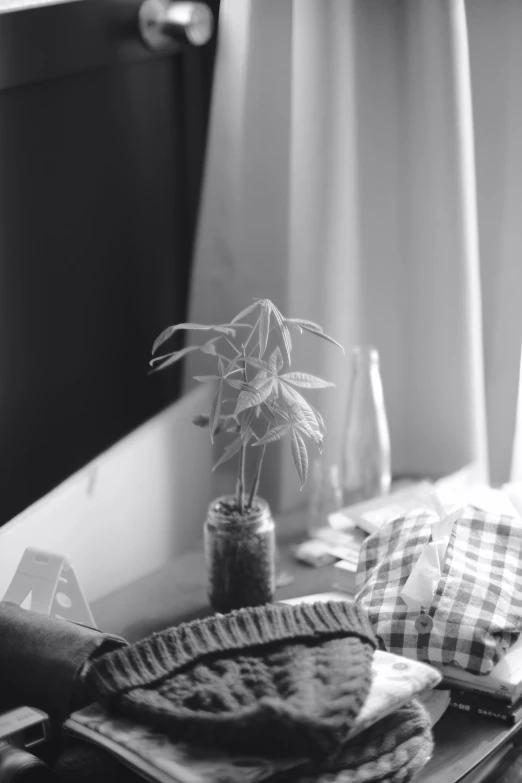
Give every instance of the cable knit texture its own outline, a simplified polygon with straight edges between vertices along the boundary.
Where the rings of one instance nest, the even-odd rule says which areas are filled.
[[[277,604],[245,609],[168,629],[127,648],[100,657],[89,670],[90,685],[111,712],[150,724],[174,738],[251,754],[318,757],[332,756],[339,752],[369,691],[371,680],[371,662],[376,641],[365,611],[355,604],[335,602],[291,605]]]
[[[420,702],[414,700],[388,716],[384,718],[350,741],[336,759],[312,765],[309,770],[294,777],[295,783],[409,783],[427,763],[433,752],[433,742],[430,719],[426,710]]]

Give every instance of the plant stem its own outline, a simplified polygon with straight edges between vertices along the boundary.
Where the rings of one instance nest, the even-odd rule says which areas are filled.
[[[246,453],[246,445],[244,442],[241,447],[239,465],[237,488],[236,505],[240,514],[244,514],[244,503],[243,503],[245,488],[245,475]],[[244,381],[247,382],[247,374],[246,361],[244,362],[243,373]],[[243,345],[241,352],[244,359],[245,357],[245,349],[246,345]]]
[[[230,358],[223,354],[219,353],[216,352],[214,355],[216,358],[220,358],[227,362],[228,364],[232,361]]]
[[[225,339],[227,342],[232,348],[235,351],[236,355],[240,355],[241,353],[241,351],[233,344],[229,338],[225,336]]]
[[[243,502],[245,487],[245,445],[242,445],[240,453],[239,467],[236,497],[236,505],[240,514],[244,514],[244,507]]]
[[[247,506],[247,510],[251,509],[255,498],[257,494],[259,486],[261,472],[261,468],[266,448],[266,444],[262,446],[261,454],[256,471],[250,494],[248,499]]]

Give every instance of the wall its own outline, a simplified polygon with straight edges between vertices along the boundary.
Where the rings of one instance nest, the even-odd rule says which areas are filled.
[[[208,434],[192,425],[190,418],[209,406],[207,389],[200,387],[148,421],[3,527],[0,531],[0,597],[4,595],[26,546],[33,546],[66,554],[71,560],[87,599],[91,602],[157,569],[200,539],[207,504],[211,499],[211,457]]]

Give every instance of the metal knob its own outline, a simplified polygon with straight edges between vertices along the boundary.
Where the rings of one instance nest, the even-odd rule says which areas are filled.
[[[194,46],[200,46],[206,44],[212,36],[214,31],[214,17],[211,10],[204,2],[168,2],[168,0],[144,0],[139,10],[138,21],[141,36],[145,44],[153,50],[160,50],[172,46],[173,42],[187,43]]]

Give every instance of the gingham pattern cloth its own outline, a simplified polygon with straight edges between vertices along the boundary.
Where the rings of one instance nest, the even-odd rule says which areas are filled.
[[[365,541],[361,549],[356,580],[356,600],[366,608],[381,646],[385,650],[437,666],[456,664],[474,674],[487,674],[517,638],[522,628],[522,521],[466,507],[453,526],[440,578],[430,605],[411,611],[400,594],[413,566],[430,538],[431,528],[437,517],[431,512],[410,515],[389,522]]]

